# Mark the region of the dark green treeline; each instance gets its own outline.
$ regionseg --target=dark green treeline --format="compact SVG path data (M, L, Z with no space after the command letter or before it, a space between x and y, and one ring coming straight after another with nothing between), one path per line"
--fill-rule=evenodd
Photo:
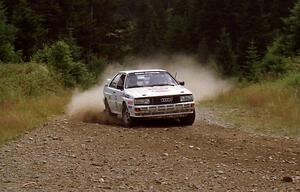
M4 62L15 60L29 61L36 51L46 45L51 44L59 40L63 40L80 53L76 55L77 59L81 60L88 64L93 63L93 58L101 58L105 60L119 60L128 55L149 55L155 53L184 53L196 55L203 62L213 59L217 62L218 67L225 75L232 76L239 75L246 76L255 73L263 73L268 69L261 62L268 51L268 47L274 47L274 42L280 43L281 47L279 51L281 55L297 54L300 46L298 12L300 12L300 3L295 0L181 0L50 0L3 0L0 10L0 59Z

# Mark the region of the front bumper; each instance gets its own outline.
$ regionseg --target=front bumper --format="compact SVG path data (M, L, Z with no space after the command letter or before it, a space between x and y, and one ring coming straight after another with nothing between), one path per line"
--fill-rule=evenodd
M195 103L193 102L188 102L184 103L169 104L161 105L153 105L137 106L133 106L131 109L131 116L137 118L174 118L186 116L186 115L194 113L195 107Z

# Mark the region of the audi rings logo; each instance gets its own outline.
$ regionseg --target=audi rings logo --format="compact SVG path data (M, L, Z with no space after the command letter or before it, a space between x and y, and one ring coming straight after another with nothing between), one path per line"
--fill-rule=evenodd
M173 100L173 98L161 98L161 102L164 103L171 103Z

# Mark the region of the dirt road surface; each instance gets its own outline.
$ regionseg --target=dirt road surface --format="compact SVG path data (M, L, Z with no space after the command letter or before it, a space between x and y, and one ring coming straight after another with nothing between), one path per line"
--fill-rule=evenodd
M116 125L110 125L74 122L63 116L51 121L29 133L25 134L22 138L0 147L0 191L22 192L27 191L161 191L300 191L300 140L285 138L275 138L247 133L231 128L225 128L207 123L200 117L192 127L178 127L176 123L167 121L147 122L134 128L129 129Z

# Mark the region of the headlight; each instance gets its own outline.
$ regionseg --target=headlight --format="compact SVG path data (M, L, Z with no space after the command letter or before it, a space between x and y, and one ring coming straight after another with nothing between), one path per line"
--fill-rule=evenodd
M193 95L187 95L183 96L180 96L180 102L192 102L193 100Z
M146 105L150 104L150 99L135 99L135 105Z

